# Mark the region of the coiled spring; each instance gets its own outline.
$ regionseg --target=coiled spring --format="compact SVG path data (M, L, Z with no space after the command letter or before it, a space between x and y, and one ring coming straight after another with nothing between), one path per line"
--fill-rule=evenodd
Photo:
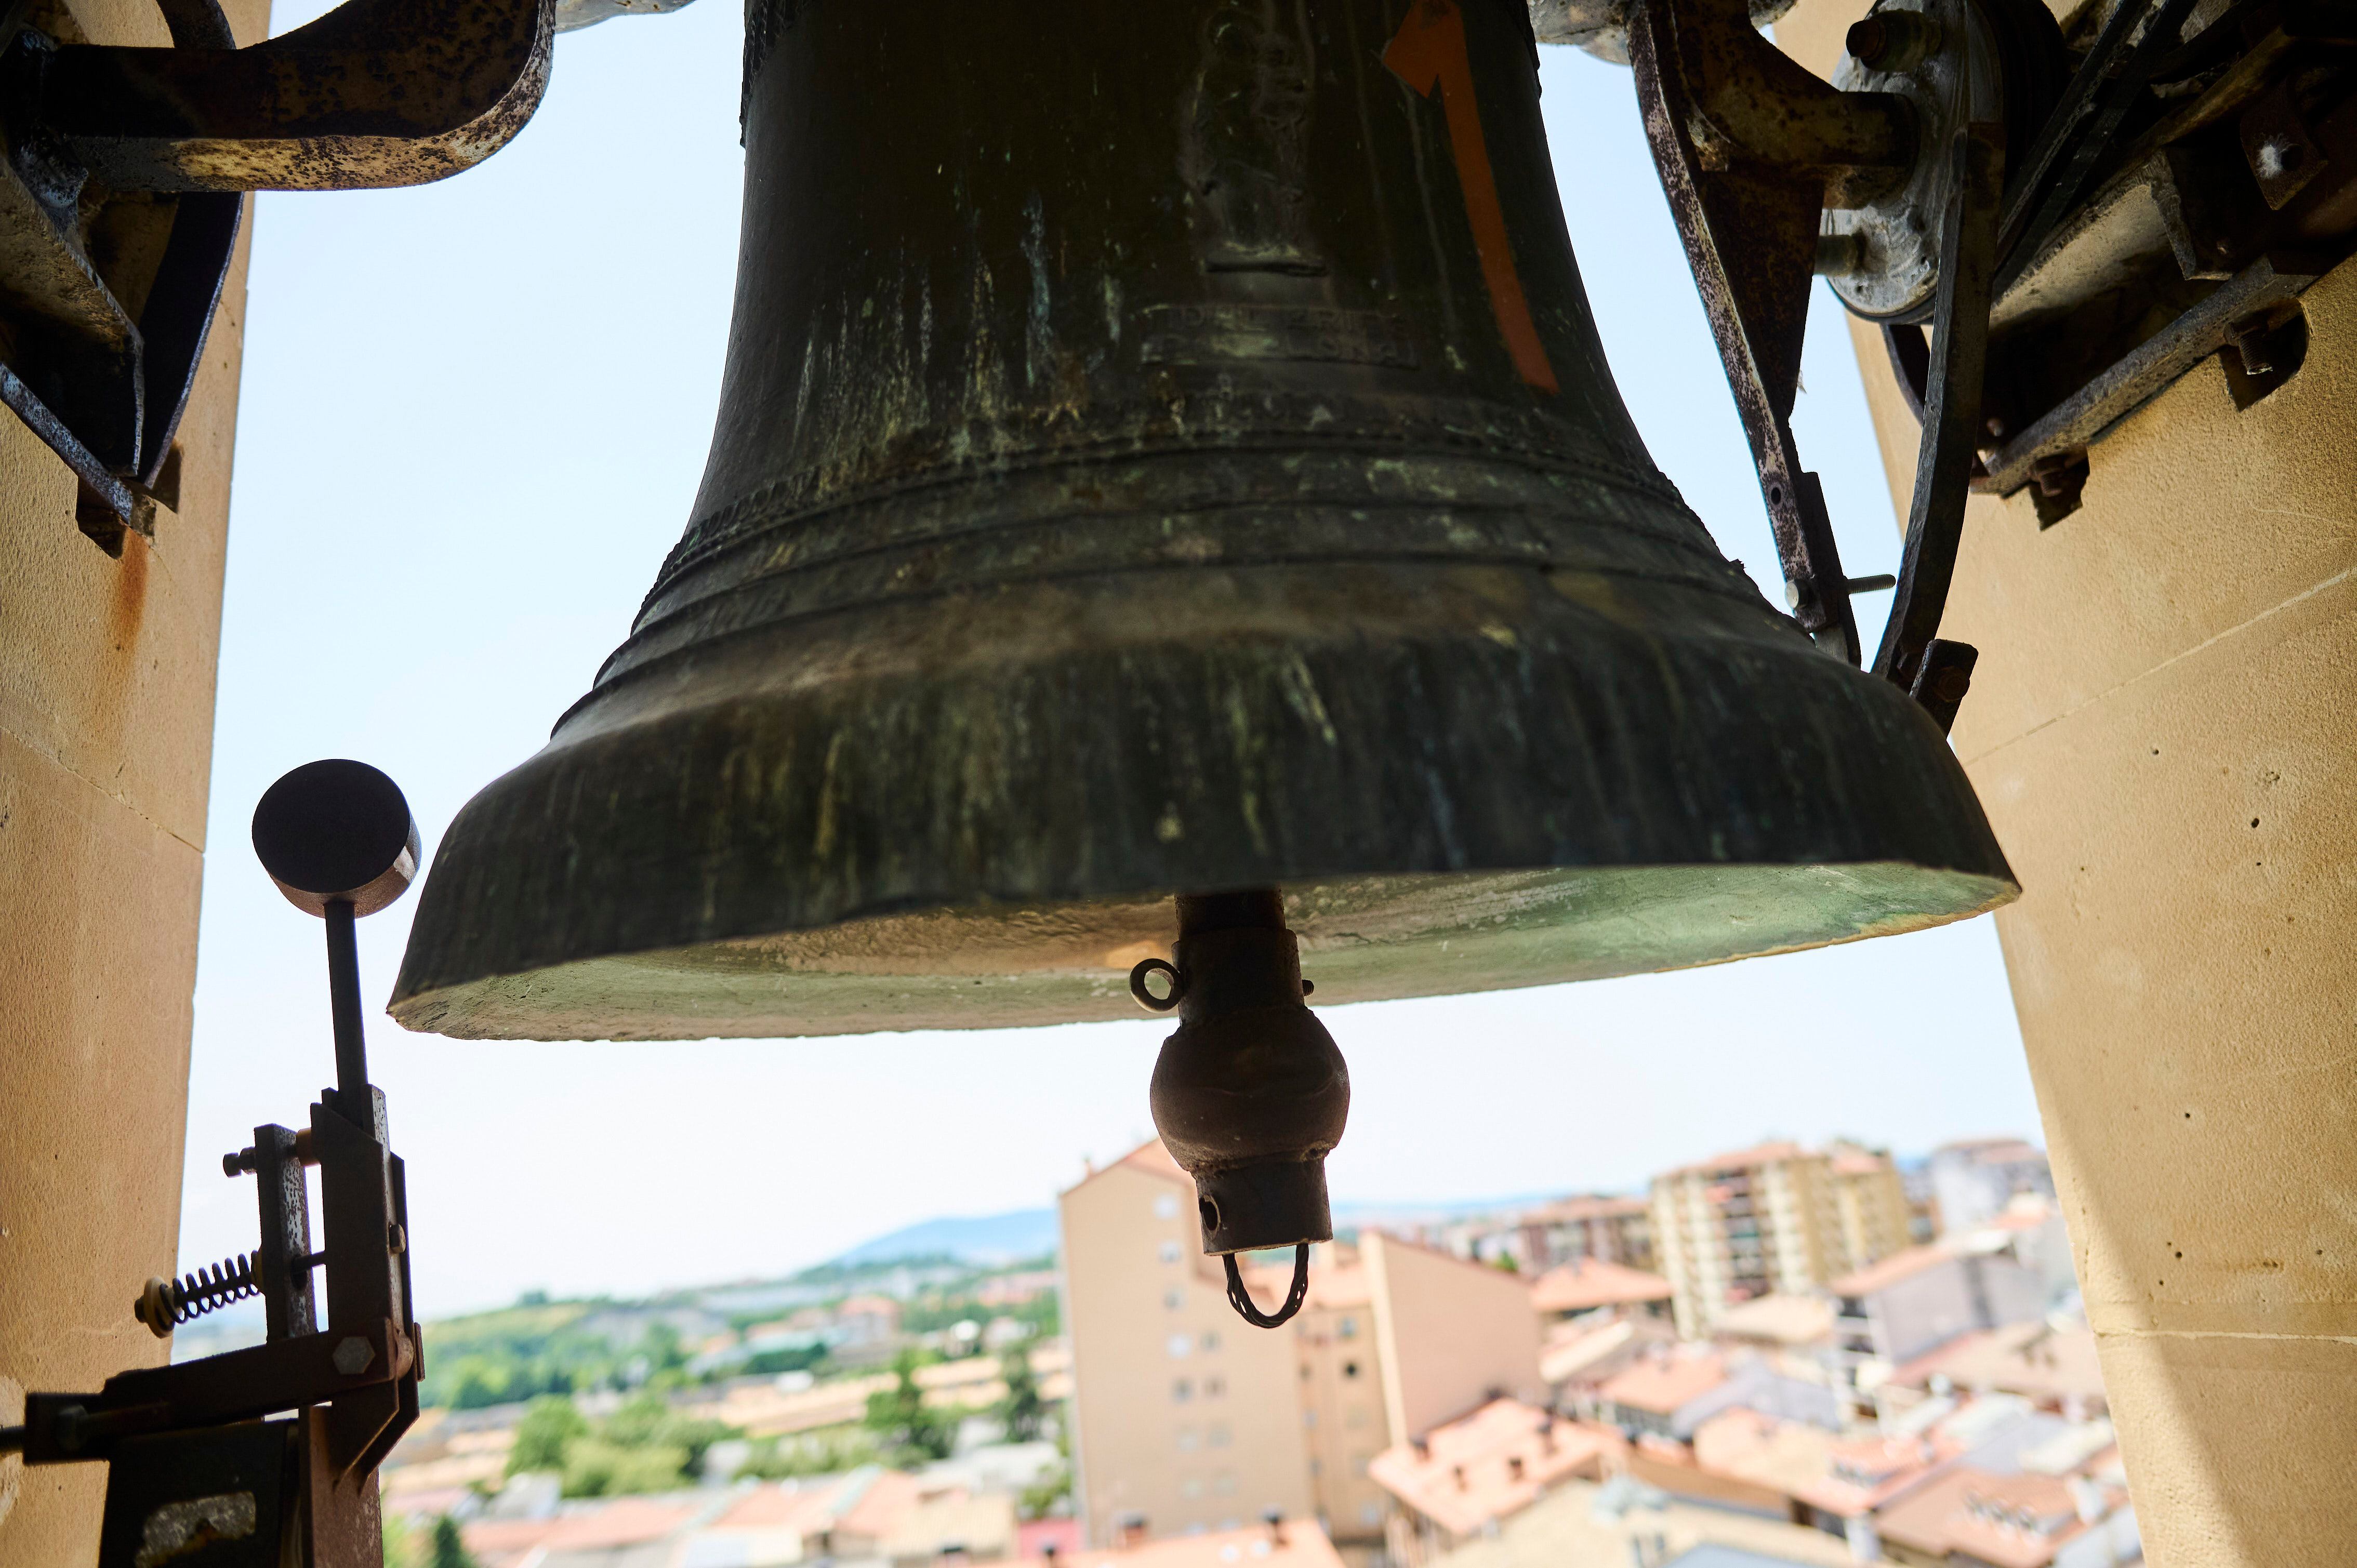
M168 1337L176 1324L184 1323L235 1301L260 1294L261 1286L255 1276L255 1255L248 1253L200 1269L176 1281L165 1278L151 1278L135 1305L135 1316L158 1337Z

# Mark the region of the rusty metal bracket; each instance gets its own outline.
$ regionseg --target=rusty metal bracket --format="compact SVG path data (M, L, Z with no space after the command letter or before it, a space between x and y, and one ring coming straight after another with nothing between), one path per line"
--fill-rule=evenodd
M442 178L477 164L512 139L537 107L549 74L554 0L350 0L305 27L247 48L135 48L77 44L41 53L26 88L25 117L113 189L162 191L333 190L414 185Z
M1938 293L1930 350L1930 373L1910 517L1894 601L1873 669L1908 689L1947 727L1969 680L1973 659L1968 646L1949 643L1933 682L1923 682L1953 578L1979 437L2004 158L2004 129L1994 124L1974 123L1953 146L1952 199L1943 218Z
M1743 0L1641 0L1630 8L1630 49L1649 143L1709 319L1755 461L1792 614L1819 644L1856 664L1863 651L1818 478L1802 468L1791 428L1822 211L1828 204L1857 200L1901 176L1913 156L1910 112L1892 94L1840 92L1814 78L1758 35Z
M173 442L231 259L247 189L354 189L430 182L476 164L509 142L534 111L547 81L555 0L356 0L285 36L239 49L216 0L157 0L173 37L173 48L121 48L55 40L16 16L0 36L0 397L66 464L80 483L79 521L104 550L119 555L126 530L151 532ZM143 245L92 244L96 232L127 223L151 236Z
M2235 326L2271 306L2295 298L2330 267L2328 259L2282 253L2261 259L2094 377L2074 393L1985 457L1986 475L1975 477L1975 490L2008 495L2031 482L2040 461L2061 456L2079 456L2107 430L2203 360L2235 341Z

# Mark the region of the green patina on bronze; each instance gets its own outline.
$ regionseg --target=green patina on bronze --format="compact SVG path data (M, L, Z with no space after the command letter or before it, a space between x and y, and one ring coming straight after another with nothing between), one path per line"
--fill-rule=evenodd
M625 643L538 756L479 794L450 828L426 886L393 1010L409 1026L483 1037L682 1037L1030 1024L1127 1015L1126 970L1169 941L1174 892L1280 886L1319 1003L1526 985L1718 961L1939 923L2003 903L2013 879L1943 737L1900 692L1823 655L1725 559L1646 456L1608 374L1556 205L1523 18L1514 0L1463 0L1468 55L1520 278L1560 391L1525 382L1491 313L1439 105L1382 67L1404 0L1200 0L1140 9L1067 0L1012 11L920 0L855 6L815 0L770 16L748 96L745 251L716 446L692 522Z

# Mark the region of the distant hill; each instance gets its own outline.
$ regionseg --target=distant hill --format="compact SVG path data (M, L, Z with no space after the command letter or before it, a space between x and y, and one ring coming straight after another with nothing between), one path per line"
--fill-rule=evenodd
M1058 1216L1054 1208L1043 1208L984 1216L936 1218L898 1230L853 1248L831 1261L839 1267L872 1265L909 1259L937 1259L946 1256L973 1266L990 1267L1053 1253L1059 1247Z
M866 1268L895 1262L936 1263L952 1261L972 1267L996 1267L1055 1252L1060 1247L1057 1211L1042 1207L986 1216L938 1218L905 1227L863 1243L829 1261L826 1271ZM1559 1193L1426 1205L1397 1203L1336 1203L1332 1209L1339 1228L1347 1233L1363 1227L1408 1227L1440 1224L1462 1217L1521 1210L1553 1200Z

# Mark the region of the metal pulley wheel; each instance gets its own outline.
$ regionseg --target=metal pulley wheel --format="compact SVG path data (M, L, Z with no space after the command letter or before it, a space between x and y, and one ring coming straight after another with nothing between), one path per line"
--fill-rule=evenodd
M1907 100L1918 115L1917 157L1906 178L1858 208L1827 209L1822 232L1820 269L1853 314L1889 324L1921 323L1930 318L1937 287L1940 219L1953 199L1953 166L1948 152L1966 124L2002 124L2009 153L2018 157L2027 150L2069 81L2071 63L2056 22L2040 0L1879 0L1865 20L1853 27L1833 83L1845 91L1894 93Z

